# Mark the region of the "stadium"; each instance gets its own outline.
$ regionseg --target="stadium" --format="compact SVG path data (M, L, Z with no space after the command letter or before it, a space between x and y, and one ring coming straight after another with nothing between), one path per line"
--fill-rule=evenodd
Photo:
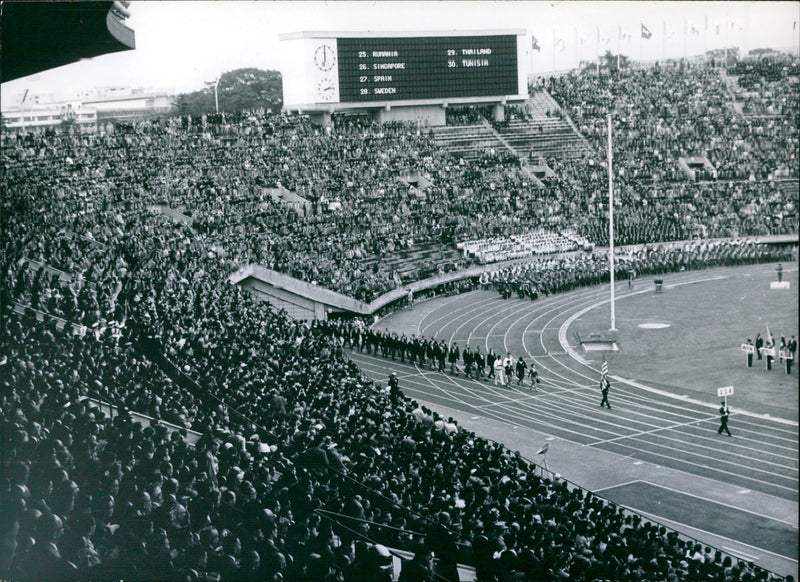
M139 108L139 95L112 98L86 119L24 105L3 114L0 391L0 579L20 581L140 580L333 582L534 581L794 581L798 575L798 251L800 59L795 51L713 48L689 58L687 41L723 35L718 24L684 21L684 56L647 61L611 52L582 62L577 28L574 68L530 75L542 34L520 26L427 30L283 30L279 35L282 105L234 106L224 74L203 93L208 111L186 114L187 97L168 111ZM84 60L145 51L126 22L137 7L124 2L4 3L3 84ZM668 31L636 23L640 54L644 43ZM553 70L565 43L553 32ZM620 25L618 48L631 43Z

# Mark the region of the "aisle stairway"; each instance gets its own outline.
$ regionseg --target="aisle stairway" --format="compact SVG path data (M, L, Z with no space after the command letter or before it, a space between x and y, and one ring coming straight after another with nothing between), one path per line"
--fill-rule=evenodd
M555 158L562 160L581 158L591 151L589 144L579 132L548 93L540 91L531 95L525 107L531 119L512 119L498 127L499 134L523 157L534 160Z
M498 152L506 149L502 142L488 124L479 123L474 125L462 126L443 126L433 128L434 140L439 147L452 154L465 160L473 160L492 149Z
M551 96L546 91L538 91L526 102L524 108L532 118L523 120L514 118L493 127L487 121L465 126L445 126L433 128L434 140L440 148L466 160L474 160L483 153L493 149L497 152L506 151L523 159L535 161L553 158L564 160L580 158L591 152L591 147Z
M430 272L423 277L419 276L419 270L431 270L435 271L440 268L446 271L454 270L456 264L464 260L462 253L453 246L442 243L427 243L415 245L411 248L371 255L361 262L361 268L371 270L377 267L388 273L396 272L403 282L407 282L430 276Z

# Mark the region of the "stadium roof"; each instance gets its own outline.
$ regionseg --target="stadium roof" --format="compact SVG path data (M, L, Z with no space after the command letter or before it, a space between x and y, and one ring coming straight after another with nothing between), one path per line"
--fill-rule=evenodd
M0 4L0 24L2 28L2 52L0 66L0 82L5 82L85 59L135 48L135 34L122 22L129 16L126 7L127 3L106 1L86 2L33 2L13 1Z

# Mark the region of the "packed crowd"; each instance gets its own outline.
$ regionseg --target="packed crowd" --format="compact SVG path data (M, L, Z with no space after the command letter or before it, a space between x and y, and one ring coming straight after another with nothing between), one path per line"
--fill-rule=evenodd
M790 247L781 248L755 242L751 240L725 240L672 244L647 245L615 249L615 279L628 280L640 275L655 275L720 266L726 266L792 260L793 251ZM494 287L506 300L515 294L520 298L532 299L585 286L596 285L610 280L607 253L570 253L558 258L547 258L514 265L482 274L478 282L486 288Z
M736 95L738 101L742 103L743 112L748 115L768 115L797 114L796 97L800 80L800 60L788 60L784 57L770 57L755 61L740 61L728 70L728 74L736 77L736 83L741 90Z
M413 242L523 233L542 223L559 226L591 203L565 179L545 192L531 192L514 160L494 155L463 165L430 146L429 137L404 126L382 128L347 118L328 133L297 117L243 115L142 123L95 134L2 135L4 163L0 220L0 403L3 441L0 493L0 577L18 580L228 580L340 581L378 580L385 575L380 548L359 543L364 538L417 552L413 567L423 580L434 577L425 556L436 555L436 572L451 580L456 558L474 562L480 579L577 580L777 580L775 576L749 563L703 548L588 493L536 474L534 464L364 377L344 356L336 334L322 324L308 326L264 305L227 279L240 263L256 260L367 299L396 283L379 269L359 274L358 256ZM307 196L312 210L289 215L263 191L281 185ZM420 193L393 180L401 169L431 176L434 186ZM165 422L202 433L194 448ZM109 402L119 410L112 417L89 405L85 396ZM187 225L151 207L166 204L190 217ZM148 427L129 411L153 418Z
M227 263L210 251L207 237L152 211L118 213L115 205L86 200L82 192L65 189L55 205L37 190L15 187L4 200L2 384L3 446L2 576L22 580L140 579L145 580L365 580L382 576L378 553L354 542L361 535L438 558L439 573L453 567L455 540L464 541L482 579L516 574L529 579L634 580L655 576L690 580L702 571L722 579L770 579L768 572L701 549L658 526L638 520L590 494L535 475L535 465L404 398L385 393L343 358L336 336L323 323L307 327L269 309L226 280ZM169 434L159 419L199 431L204 435L193 450L177 432ZM86 405L83 395L109 401L123 410L114 419ZM144 412L157 421L149 427L134 421L126 409ZM76 298L53 304L40 299L49 292ZM165 357L182 371L176 376L157 363ZM30 307L20 319L11 311L18 303ZM35 307L49 315L39 324L32 315ZM40 273L59 270L57 279Z
M793 232L797 222L797 205L790 195L782 192L775 180L798 177L797 153L800 112L796 98L797 85L796 69L790 69L752 97L769 102L776 91L785 105L772 117L743 116L733 107L736 98L718 68L682 64L623 71L615 75L598 77L594 70L585 69L547 80L547 88L575 122L580 131L600 151L606 151L608 113L613 118L615 183L620 201L619 226L627 244L686 238ZM689 156L705 156L716 169L716 180L693 183L679 166L679 158ZM586 235L602 245L602 224L587 224ZM666 217L669 229L650 239L646 233ZM767 207L759 219L748 208L765 200ZM602 215L593 213L595 220Z
M251 261L367 302L409 281L380 263L382 255L407 253L441 244L454 250L457 243L477 239L505 240L545 230L556 234L573 230L596 245L607 244L604 162L592 157L571 161L547 160L554 174L536 183L515 156L499 151L467 163L438 148L428 131L409 124L379 125L355 116L335 116L332 128L317 128L305 117L251 113L223 116L187 117L105 126L99 134L49 134L6 137L4 146L15 176L25 176L25 187L49 186L57 195L68 187L83 191L86 204L114 205L128 211L161 203L185 214L194 228L210 237L234 267ZM794 233L798 220L796 199L774 179L797 177L797 112L795 67L784 70L775 78L761 71L758 78L771 89L755 95L786 102L778 113L765 117L742 116L735 111L733 98L718 69L686 65L631 71L603 78L585 70L549 80L546 87L575 121L582 133L602 151L605 139L605 114L615 108L615 159L618 208L616 214L618 244L638 244L687 239ZM716 168L717 180L690 181L677 164L678 157L703 153ZM454 122L471 119L477 112L460 110L449 115ZM302 201L291 207L279 197L290 190ZM755 73L746 71L739 77L745 87Z

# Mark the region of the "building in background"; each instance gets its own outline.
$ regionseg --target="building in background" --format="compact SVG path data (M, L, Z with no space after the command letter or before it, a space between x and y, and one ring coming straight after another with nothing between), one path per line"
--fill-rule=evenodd
M37 131L55 127L65 124L73 124L75 128L81 131L94 131L99 123L145 118L169 113L174 103L176 94L173 90L116 86L82 90L70 96L60 96L52 93L40 94L30 94L26 91L15 100L18 104L2 110L4 129L14 131Z

